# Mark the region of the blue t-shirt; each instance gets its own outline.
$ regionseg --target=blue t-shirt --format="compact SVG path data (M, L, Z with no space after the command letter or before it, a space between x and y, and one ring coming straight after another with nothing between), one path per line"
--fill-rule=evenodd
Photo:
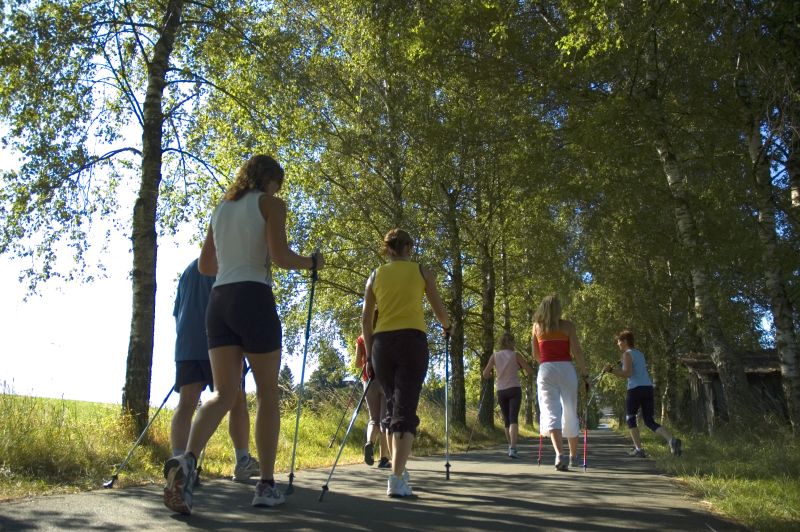
M642 386L653 386L652 380L650 378L648 373L645 359L643 353L636 349L631 348L627 351L630 353L632 360L632 373L627 382L627 389L631 389Z
M175 361L208 360L208 347L205 323L205 316L210 294L215 278L203 275L198 271L198 260L194 259L185 270L179 279L173 314L176 320L176 330Z

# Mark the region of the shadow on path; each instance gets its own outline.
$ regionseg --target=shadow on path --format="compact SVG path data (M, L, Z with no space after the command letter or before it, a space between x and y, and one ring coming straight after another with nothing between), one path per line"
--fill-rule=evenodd
M31 499L0 504L0 530L264 530L381 530L521 530L542 529L565 530L745 530L707 511L701 504L685 495L675 482L655 470L653 461L626 457L625 439L605 429L591 432L588 471L556 472L553 467L554 456L548 447L543 454L541 467L536 464L538 441L519 446L521 460L510 460L502 448L451 455L451 479L445 480L444 456L415 458L408 464L415 497L408 499L389 499L385 494L388 472L360 465L338 467L322 502L317 502L330 469L297 471L292 494L283 507L255 508L250 505L254 483L240 484L222 480L207 481L197 492L192 516L173 515L163 505L160 486L153 485Z

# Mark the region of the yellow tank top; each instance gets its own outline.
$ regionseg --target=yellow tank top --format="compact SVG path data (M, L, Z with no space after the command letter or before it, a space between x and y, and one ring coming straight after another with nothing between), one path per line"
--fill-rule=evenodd
M372 289L376 299L378 311L378 318L374 333L406 329L415 329L426 332L426 327L422 304L425 287L425 282L418 264L410 261L393 261L381 266L376 270L372 285Z

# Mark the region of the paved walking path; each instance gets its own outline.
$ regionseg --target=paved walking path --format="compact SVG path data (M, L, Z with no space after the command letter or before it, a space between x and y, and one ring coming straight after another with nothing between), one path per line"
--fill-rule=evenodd
M253 508L251 502L254 483L244 485L225 480L205 480L195 495L195 505L191 517L173 514L163 506L162 485L153 485L29 499L0 504L0 530L277 530L463 530L718 530L740 530L744 529L709 512L701 503L688 497L678 484L655 470L653 461L626 457L627 440L605 429L590 432L590 461L588 471L555 472L552 451L546 447L542 465L537 467L537 447L532 441L520 446L520 461L510 460L501 448L451 455L451 480L445 480L444 456L414 458L408 465L415 497L410 499L392 499L385 496L387 472L362 465L338 466L323 501L317 502L330 469L296 471L294 490L284 506L273 508ZM286 474L277 477L285 488Z

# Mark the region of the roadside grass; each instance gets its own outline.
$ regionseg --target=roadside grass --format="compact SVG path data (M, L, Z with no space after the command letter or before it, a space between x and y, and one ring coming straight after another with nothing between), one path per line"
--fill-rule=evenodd
M139 435L132 432L130 422L121 414L119 405L31 397L16 395L7 390L0 390L0 501L38 495L74 492L101 488L103 482L109 480L128 454ZM294 470L332 466L355 405L348 403L350 388L308 394L303 404ZM163 463L171 454L169 435L172 410L165 408L158 414L147 434L115 481L114 487L163 482ZM418 412L421 422L413 453L418 456L444 453L444 406L423 396ZM234 456L225 418L207 445L202 462L201 478L223 478L232 475ZM466 427L450 423L450 452L455 453L466 449L471 430L475 427L471 446L472 450L505 442L502 425L497 422L494 431L475 426L475 408L468 410ZM290 468L296 416L296 399L291 395L281 403L281 429L276 467L280 483ZM367 418L365 404L352 429L340 459L339 464L362 462ZM252 426L255 421L254 396L249 396ZM251 452L257 453L251 429ZM341 420L338 436L332 440ZM151 408L150 415L155 414L156 408Z
M800 530L800 440L792 436L788 428L764 422L752 425L746 432L729 427L720 428L713 436L679 434L684 444L681 458L673 457L661 438L647 430L642 431L643 444L649 455L655 459L659 469L674 476L692 492L708 503L714 510L739 522L752 529L761 531ZM627 428L618 431L628 437Z

